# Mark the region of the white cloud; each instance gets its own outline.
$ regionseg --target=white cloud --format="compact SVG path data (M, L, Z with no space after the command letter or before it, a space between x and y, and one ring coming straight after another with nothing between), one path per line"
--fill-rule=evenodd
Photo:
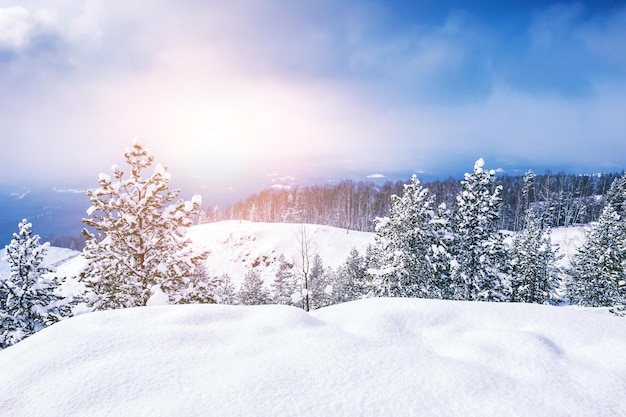
M32 34L36 31L37 19L29 11L22 7L16 6L12 7L0 8L0 50L4 49L13 52L19 52L25 48L30 44Z

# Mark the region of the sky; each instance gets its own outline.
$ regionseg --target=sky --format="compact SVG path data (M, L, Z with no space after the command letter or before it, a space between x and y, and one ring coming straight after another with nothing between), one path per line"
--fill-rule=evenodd
M626 3L599 1L554 3L537 1L436 1L230 0L129 1L115 0L0 0L0 184L15 181L97 181L98 174L124 162L124 152L136 136L175 177L218 180L221 184L269 174L348 177L369 174L448 177L470 171L478 158L484 157L487 167L518 175L529 169L585 173L622 171L626 163Z

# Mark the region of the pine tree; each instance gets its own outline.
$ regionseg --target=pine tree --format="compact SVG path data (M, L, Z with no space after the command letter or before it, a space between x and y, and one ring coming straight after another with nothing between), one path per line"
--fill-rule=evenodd
M622 306L626 301L626 274L624 269L626 261L626 249L625 245L626 233L618 215L610 203L608 204L597 222L587 234L586 241L578 250L574 257L570 271L571 279L567 287L571 303L587 306Z
M170 175L165 166L158 164L148 178L142 178L142 172L153 164L153 156L135 139L132 148L126 148L125 158L130 170L128 177L124 179L124 173L116 164L112 168L114 179L108 175L100 173L99 182L100 188L88 190L87 194L92 206L86 211L90 218L83 219L84 224L96 230L94 234L84 228L83 233L87 239L83 254L90 265L81 278L95 295L89 303L98 309L122 308L145 305L152 293L158 289L168 295L171 304L193 300L210 300L213 282L203 282L201 265L209 253L194 251L185 235L193 216L197 216L201 200L197 195L190 201L176 200L181 190L169 190Z
M445 219L439 216L443 211L437 213L434 208L434 198L430 196L428 189L422 187L419 180L413 175L410 183L405 185L402 197L392 195L389 217L376 219L375 245L372 251L374 267L369 269L368 274L370 278L369 291L370 295L404 297L440 297L445 286L445 274L441 268L446 262L439 261L447 256L445 236L440 226L446 223Z
M215 297L215 301L220 304L234 305L239 304L238 294L235 288L229 275L226 272L222 277L216 280Z
M549 303L554 304L558 302L559 270L556 263L563 257L557 254L558 247L553 246L551 239L551 232L550 228L542 229L541 222L530 208L525 215L525 225L523 231L513 237L510 252L510 261L512 266L511 275L511 301L545 304Z
M315 254L309 276L310 300L311 309L316 309L333 304L332 294L333 292L333 287L329 279L334 273L330 268L325 268L322 260L320 254Z
M366 259L354 247L343 265L339 267L335 274L335 279L332 283L333 287L333 298L335 303L345 302L355 300L364 294L364 282L367 270L366 265Z
M291 269L294 267L293 263L287 262L283 254L278 257L279 268L276 273L275 278L272 284L272 299L274 303L286 305L291 304L291 297L296 288L294 275Z
M257 305L268 304L270 301L270 294L264 287L264 283L257 271L253 269L249 269L246 273L241 287L239 293L239 298L242 304L247 305Z
M508 293L505 275L507 269L506 264L506 254L502 235L498 228L499 208L501 201L501 187L495 185L495 171L484 171L484 162L482 158L475 162L474 172L465 174L465 179L461 182L462 188L461 195L457 196L457 210L454 217L453 226L454 240L453 283L456 293L455 298L467 300L504 301L508 299Z
M607 193L606 200L606 205L610 204L623 221L626 211L626 173L623 173L621 177L616 178L612 183Z
M32 225L25 219L19 223L19 233L14 233L12 241L5 248L4 261L8 262L11 271L9 277L5 279L0 279L0 348L5 348L58 321L65 316L69 316L71 312L68 304L63 302L64 298L55 292L60 284L56 277L50 275L54 270L42 264L44 259L49 243L40 244L40 236L32 234L31 229Z

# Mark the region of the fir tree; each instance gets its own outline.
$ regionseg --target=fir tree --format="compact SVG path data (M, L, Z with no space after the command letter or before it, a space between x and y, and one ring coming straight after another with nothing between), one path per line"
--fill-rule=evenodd
M563 257L557 254L558 247L554 246L551 241L551 232L550 228L542 229L540 221L530 208L526 213L524 230L513 238L510 251L510 256L512 268L511 273L511 301L545 304L549 303L554 304L558 301L557 289L559 285L559 269L556 262Z
M216 280L215 297L215 301L220 304L234 305L239 304L238 294L235 288L229 275L225 273L222 277Z
M239 292L239 298L241 303L245 305L257 305L268 304L270 301L270 294L264 287L263 281L257 271L253 269L249 269L245 275L244 280Z
M284 255L282 254L278 257L279 268L276 273L275 278L272 284L272 298L274 303L288 305L286 304L291 304L291 296L294 292L296 287L294 275L292 271L294 265L286 261Z
M90 265L81 278L95 295L89 303L98 309L121 308L145 305L152 293L158 288L168 296L171 303L193 300L210 301L213 283L203 281L201 265L209 253L194 251L185 233L199 211L200 201L198 195L190 201L176 200L181 190L168 190L171 176L165 167L159 164L148 178L142 178L142 172L153 164L153 156L135 140L132 147L126 149L125 157L130 169L128 177L124 179L124 172L115 164L112 169L114 178L100 173L99 182L100 188L87 190L91 205L87 212L90 217L82 220L86 225L96 230L94 234L84 228L83 233L87 239L83 254Z
M50 275L54 270L42 264L49 243L40 244L40 235L33 235L31 229L32 225L25 219L19 223L19 233L14 233L12 241L5 248L4 261L8 262L11 271L9 277L5 279L0 279L0 348L5 348L58 321L65 316L69 316L71 312L67 304L62 302L63 298L55 292L60 284L56 277Z
M502 235L498 227L499 209L501 202L501 187L495 185L495 171L485 171L484 162L482 158L475 162L474 172L465 174L465 179L461 182L462 192L457 198L457 210L454 217L453 226L454 240L453 283L457 299L472 300L504 301L508 299L508 293L505 275L506 271L506 254Z
M329 275L333 275L334 271L324 267L323 262L319 254L315 254L309 276L310 300L311 309L316 309L333 304L332 294L333 292L333 286L329 279Z
M335 274L335 279L332 283L335 303L345 302L354 300L360 297L364 292L364 281L366 274L366 259L354 247L343 265L339 267Z
M611 205L615 211L620 217L623 220L626 213L626 173L622 173L621 177L616 178L611 184L606 196L606 205Z
M568 294L572 303L587 306L622 306L626 301L626 275L624 270L626 259L626 248L624 243L626 236L623 224L610 203L605 208L599 220L587 234L586 241L578 250L574 257L570 272L571 278L568 284Z
M389 217L376 219L375 245L372 251L372 268L367 272L370 278L369 291L370 295L405 297L440 297L446 280L444 271L446 262L439 262L447 256L445 234L440 226L447 223L434 209L434 198L429 195L428 189L422 187L418 179L413 175L411 182L405 185L402 197L392 195Z

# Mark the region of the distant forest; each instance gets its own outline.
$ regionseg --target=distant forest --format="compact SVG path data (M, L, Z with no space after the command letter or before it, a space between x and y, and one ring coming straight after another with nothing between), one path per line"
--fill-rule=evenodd
M374 230L374 218L388 216L391 194L402 196L405 182L399 181L377 185L372 182L358 182L343 180L339 184L333 185L297 187L293 189L267 189L225 208L215 207L205 212L199 222L212 222L231 219L264 222L284 222L322 224L353 230L370 232ZM605 196L615 178L621 177L622 173L579 175L547 172L535 175L532 185L528 190L528 198L524 197L525 184L524 176L511 176L505 175L498 177L497 185L502 185L500 220L500 229L520 231L523 227L525 209L529 205L543 221L543 226L558 227L589 223L598 219L604 206ZM456 199L461 191L461 179L449 179L422 183L435 197L437 206L443 202L452 213L456 208Z

